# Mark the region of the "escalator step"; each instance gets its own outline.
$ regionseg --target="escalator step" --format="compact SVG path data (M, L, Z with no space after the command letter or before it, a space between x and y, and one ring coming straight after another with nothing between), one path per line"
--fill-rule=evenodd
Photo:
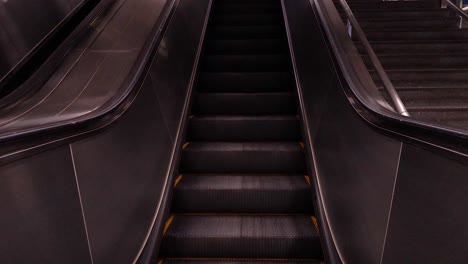
M207 35L207 39L224 39L228 40L243 39L255 39L276 38L280 38L284 37L285 32L283 26L257 26L245 27L218 26L210 28L210 29Z
M232 3L253 4L261 4L259 3L268 4L278 4L278 1L274 0L216 0L218 4L219 3Z
M298 117L294 116L196 116L190 119L188 137L188 141L228 141L232 142L245 141L299 141L300 137L300 130Z
M274 3L275 4L267 3L216 3L213 10L215 14L221 15L228 14L277 14L281 12L281 5Z
M195 96L192 113L196 115L266 115L297 114L295 97L293 93L200 93Z
M184 173L305 173L305 166L304 153L299 143L293 142L276 142L254 143L208 142L193 142L183 151L181 163L181 172Z
M228 174L194 175L188 174L183 176L175 188L173 202L173 212L178 213L258 213L262 214L288 213L292 214L303 213L313 213L310 186L303 175L256 175Z
M199 91L206 92L229 92L246 93L250 92L253 93L286 91L290 90L293 85L291 80L292 76L289 72L273 72L251 73L211 73L203 72L200 74L199 85Z
M163 257L174 258L257 258L298 259L321 259L322 255L318 233L311 220L311 216L277 216L230 215L226 216L218 215L175 215L175 216L164 237L161 251Z
M287 71L289 67L288 58L285 54L263 54L261 55L210 55L205 57L202 67L203 71L208 72L274 72Z
M287 46L282 39L251 39L249 40L213 40L207 41L206 46L206 52L209 54L266 54L283 53L287 52Z
M231 14L217 15L211 20L214 25L221 26L250 26L255 25L253 26L267 25L265 26L272 25L281 26L283 23L282 16L275 13L271 14L247 14L235 15Z

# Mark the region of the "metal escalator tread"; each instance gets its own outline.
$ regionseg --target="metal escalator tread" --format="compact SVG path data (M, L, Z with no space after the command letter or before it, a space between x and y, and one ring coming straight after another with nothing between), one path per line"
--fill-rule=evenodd
M298 174L184 174L174 190L173 207L173 212L178 213L182 212L189 213L208 213L212 212L225 213L262 213L266 214L283 213L289 213L293 214L304 213L313 213L313 208L310 202L310 187L304 175Z
M319 236L317 231L312 223L311 217L306 215L181 215L175 215L174 219L164 236L163 247L164 257L193 258L244 258L317 259L322 258Z
M204 44L203 54L200 58L191 111L188 121L186 141L182 149L178 172L179 176L175 179L171 203L171 214L166 223L161 245L158 253L159 263L230 263L234 264L289 263L323 263L323 256L313 206L313 194L307 172L305 152L302 143L301 125L297 107L297 97L280 0L214 0Z
M228 141L232 142L249 141L282 141L286 140L293 141L300 141L299 119L295 115L277 116L223 116L211 115L209 116L196 116L190 119L188 138L189 141ZM205 132L210 130L210 134Z
M305 162L303 150L298 142L192 142L183 152L181 163L181 172L186 173L202 173L204 172L215 173L305 173Z
M203 70L208 72L227 72L225 71L234 72L276 72L287 71L289 66L288 63L288 59L286 54L266 54L254 55L250 54L248 55L209 55L205 57L203 65Z
M279 92L277 93L200 93L195 96L192 112L195 115L282 115L280 114L287 115L297 114L295 96L292 92Z

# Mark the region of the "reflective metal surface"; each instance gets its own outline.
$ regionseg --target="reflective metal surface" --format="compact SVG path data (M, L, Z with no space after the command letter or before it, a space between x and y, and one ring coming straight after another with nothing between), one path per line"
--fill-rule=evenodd
M0 80L16 65L48 34L78 6L84 0L42 0L38 1L18 0L13 0L9 1L0 1Z
M73 263L80 264L91 263L91 259L82 214L81 206L70 154L68 146L64 146L26 159L20 160L0 167L0 206L1 210L0 225L0 232L2 236L0 243L0 263Z
M409 144L404 144L402 152L398 176L396 183L394 196L387 234L387 239L383 253L382 263L388 264L405 262L412 263L465 263L468 257L467 247L468 231L467 225L468 219L467 206L468 180L466 176L468 171L468 161L456 161L444 155L438 155L433 152L413 146Z

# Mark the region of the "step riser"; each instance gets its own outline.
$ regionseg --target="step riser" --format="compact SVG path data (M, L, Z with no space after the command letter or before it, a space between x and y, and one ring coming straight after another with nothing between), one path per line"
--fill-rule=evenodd
M279 73L251 74L227 74L205 73L201 74L199 82L199 91L204 92L216 92L220 93L225 92L256 93L263 92L280 92L291 91L292 84L291 81L291 74L284 72L277 72Z
M220 190L216 191L210 190L175 190L173 202L173 211L176 213L180 212L187 213L246 213L269 214L281 214L288 213L292 214L313 213L310 190L295 191L275 190Z
M272 39L270 40L249 40L227 41L211 41L207 43L206 50L207 54L213 55L214 54L241 54L245 55L249 54L253 54L257 55L262 54L270 54L287 53L287 47L284 42L279 39Z
M251 26L253 25L260 26L264 25L269 26L282 26L283 21L281 16L273 15L253 15L231 16L226 15L224 16L218 16L213 18L212 23L221 26Z
M165 252L165 257L192 258L253 258L292 259L309 258L317 259L322 257L320 252L314 252L314 249L320 248L320 244L316 241L307 239L263 238L245 238L241 239L237 238L226 239L220 238L201 238L179 239L166 238L164 241L164 246L162 250ZM205 250L209 247L209 251Z
M185 151L182 157L181 168L181 173L305 173L305 166L304 153L301 151L276 151L273 150L269 151L210 151L212 152Z
M270 120L266 119L262 120L254 119L235 120L223 119L202 119L194 118L190 120L189 130L189 141L238 141L236 142L245 141L299 141L300 137L300 130L298 118L294 118L286 120L276 119L278 120Z
M232 40L255 39L281 38L284 37L284 29L277 27L218 27L210 30L207 35L207 39L217 39Z
M295 98L293 94L224 94L200 94L194 98L194 107L192 111L194 115L264 115L297 114Z
M252 56L241 56L207 56L204 61L202 65L204 71L211 72L265 72L272 71L274 72L287 71L289 68L287 57L283 55L268 55L258 56L260 55Z

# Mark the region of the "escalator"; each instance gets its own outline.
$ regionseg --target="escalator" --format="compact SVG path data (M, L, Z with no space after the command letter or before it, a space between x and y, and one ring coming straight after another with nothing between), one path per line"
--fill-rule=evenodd
M252 263L256 262L295 263L320 263L323 259L317 223L314 213L311 188L301 136L301 122L298 114L297 99L280 0L260 0L248 1L216 0L213 5L204 45L204 53L200 61L196 91L180 165L180 175L175 182L170 216L166 223L159 257L163 263Z

